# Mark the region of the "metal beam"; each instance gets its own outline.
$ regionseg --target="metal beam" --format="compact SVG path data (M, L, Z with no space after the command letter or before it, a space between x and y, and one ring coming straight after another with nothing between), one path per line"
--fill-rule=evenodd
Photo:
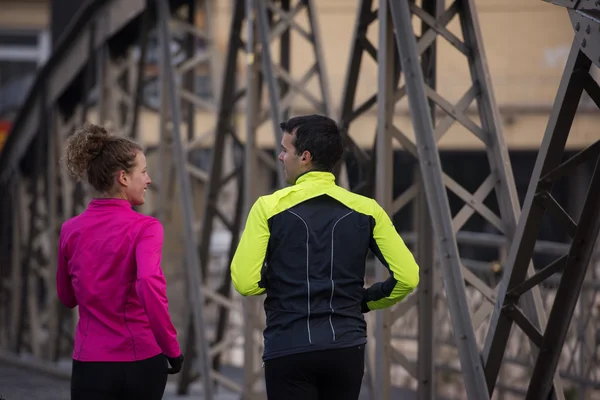
M418 337L417 378L418 382L417 391L419 400L427 400L435 398L435 367L434 362L436 353L434 328L435 292L434 277L436 273L434 268L436 259L435 246L435 238L427 204L423 175L419 169L415 169L413 182L418 183L418 193L415 200L416 216L416 230L418 234L418 239L416 249L416 257L420 267L420 280L418 294ZM437 86L437 43L434 42L422 55L421 62L424 82L435 91ZM435 19L439 18L444 9L444 3L436 0L425 0L422 4L423 11ZM430 99L428 104L430 117L435 122L435 103ZM433 28L427 22L421 21L421 31L423 35Z
M200 359L203 383L203 397L208 400L213 400L213 388L209 353L209 344L206 337L204 309L205 299L203 288L204 284L200 269L200 262L197 251L197 241L192 223L195 221L191 183L186 167L186 159L180 131L181 121L178 91L170 46L171 40L171 34L168 26L170 18L170 12L167 0L157 0L158 12L158 27L159 45L161 52L161 58L160 78L165 81L170 109L170 121L172 126L173 152L173 157L178 179L183 216L186 270L186 281L193 322L197 354Z
M255 142L256 131L265 123L270 123L276 141L280 141L279 121L290 112L294 99L299 95L313 104L315 112L331 115L331 108L327 77L319 43L319 30L311 1L256 1L236 0L233 4L228 47L218 104L215 108L217 115L211 161L205 187L203 213L199 251L204 277L210 276L208 268L211 236L217 228L230 234L230 246L227 265L219 271L223 278L213 287L204 287L208 307L216 307L218 316L211 352L213 379L218 383L249 398L260 395L260 345L252 338L261 334L264 324L258 305L259 299L246 299L244 306L244 333L234 329L230 321L231 315L241 313L240 300L231 293L229 265L238 241L244 217L256 197L272 190L269 174L275 173L278 177L278 188L283 184L281 170L278 166L276 148L269 153L262 152ZM221 372L221 356L239 336L244 337L244 379L241 387ZM314 64L298 77L289 72L291 62L290 35L298 33L298 38L307 40L315 55ZM179 393L185 393L189 385L196 377L193 371L185 371L179 382ZM237 67L240 55L246 62L247 80L239 83ZM319 81L319 97L306 90L307 81L316 75ZM272 57L270 49L278 43L281 48L279 63ZM231 168L227 169L225 158L227 152L231 152L236 164ZM244 128L237 126L236 120L241 110L246 119ZM308 15L308 31L296 20ZM227 210L223 198L229 193L233 200L228 202L233 209ZM269 99L262 101L263 82ZM193 343L187 339L186 349L194 349ZM257 187L257 182L267 183L265 187ZM196 357L193 353L188 369ZM241 158L242 145L244 145L244 154ZM250 186L244 182L254 182ZM207 309L206 314L214 314Z
M240 96L236 96L236 73L239 45L239 36L243 19L244 9L235 8L232 17L229 42L223 75L216 75L213 64L216 57L210 26L194 27L194 32L201 32L209 58L201 58L206 69L210 71L210 79L214 81L222 80L220 85L213 84L211 89L220 88L221 93L211 92L210 107L216 111L216 125L206 134L191 131L192 127L188 121L188 142L191 151L195 143L205 135L211 134L214 138L209 166L202 181L195 179L203 188L203 196L202 219L195 224L200 227L199 253L202 276L206 283L204 289L206 298L205 315L218 314L215 336L209 339L211 346L211 373L216 384L223 385L231 390L240 391L240 386L221 374L221 360L224 353L239 334L229 329L230 313L238 312L236 305L231 300L231 283L227 265L210 265L210 245L213 234L219 227L229 233L231 240L230 247L235 246L238 240L241 212L239 208L241 187L243 183L240 165L244 161L235 156L239 146L239 139L235 133L235 114ZM197 375L193 369L194 361L197 357L194 329L190 319L184 348L190 359L179 378L178 394L187 393L190 384L196 379ZM196 12L202 12L205 21L209 21L213 18L209 1L203 1L194 5ZM192 102L188 110L190 122L196 110L196 106ZM209 281L216 272L220 274L218 283ZM191 62L199 59L197 55L190 53ZM187 87L191 95L196 96L194 87ZM234 198L233 202L223 200L228 195ZM205 98L204 103L206 111L211 111L206 106L210 102ZM234 166L227 160L234 158ZM188 3L188 15L192 3Z
M590 310L599 291L595 271L588 272L594 280L582 283L591 242L569 244L542 243L535 244L542 253L562 255L561 261L534 272L529 262L530 277L519 281L508 292L493 288L503 265L508 265L507 277L516 271L499 250L496 263L462 254L462 244L506 248L512 242L534 252L535 237L520 242L514 239L519 211L506 145L502 137L473 0L458 0L443 9L442 1L384 2L379 10L372 10L373 1L361 0L342 104L341 126L352 128L352 122L373 106L378 106L377 144L372 157L353 144L351 128L345 139L351 163L360 165L361 181L353 190L377 198L392 216L409 205L419 214L418 241L412 232L402 236L409 245L415 243L422 274L419 292L392 310L367 315L378 320L368 349L375 341L376 371L369 365L368 376L376 382L370 396L383 399L393 397L399 365L418 380L420 398L430 398L443 384L435 384L437 371L462 373L472 394L474 378L463 375L477 369L477 362L462 366L462 372L449 365L454 363L444 356L458 339L461 359L480 354L459 336L452 338L458 325L468 338L477 331L478 338L498 296L497 311L515 319L523 329L506 338L510 346L490 340L500 334L498 319L489 328L488 347L484 348L488 378L497 381L488 391L526 395L526 387L510 377L494 376L492 364L523 370L531 363L526 347L516 344L528 335L531 341L550 350L537 356L536 345L532 351L533 360L538 360L529 384L531 393L538 382L546 391L555 376L588 391L598 386L593 373L598 366L590 357L581 356L596 340L596 321ZM161 125L157 196L150 196L142 211L170 222L171 212L182 211L187 244L185 247L189 326L198 326L198 308L204 316L204 338L198 339L197 329L187 330L185 371L180 376L180 394L200 375L209 389L216 384L243 395L245 399L261 398L260 332L265 324L259 298L243 302L232 293L228 265L216 266L211 258L209 244L215 231L228 231L231 238L227 258L231 260L245 213L256 197L270 190L277 163L271 150L268 154L257 148L256 130L267 121L277 141L279 135L277 120L290 115L296 96L302 96L318 113L332 115L326 70L312 1L236 0L223 76L215 77L213 63L219 58L213 51L210 26L192 24L194 12L203 12L210 23L209 1L167 2L174 9L166 34L161 20L159 37L171 36L170 42L186 54L161 68ZM145 32L153 24L142 0L98 2L96 10L75 24L69 39L41 73L13 130L14 134L0 159L0 165L13 164L12 172L2 171L1 206L14 220L0 228L0 346L14 351L17 342L37 360L69 358L77 314L64 309L54 298L53 260L57 228L67 218L81 211L90 192L86 186L70 180L63 168L59 170L60 146L74 128L90 118L120 134L136 138L138 115L145 105L140 94L151 81L144 71ZM455 122L465 126L485 144L491 171L472 194L461 184L461 177L451 176L442 161L437 165L427 163L440 155L436 143ZM473 84L455 105L438 93L433 55L438 38L443 38L466 56ZM594 44L599 30L591 12L597 11L593 2L566 2L581 52L596 65L600 57ZM361 104L354 105L363 54L370 54L379 64L379 88ZM316 63L305 73L293 77L291 37L294 34L310 42ZM585 211L587 218L569 218L551 201L543 203L577 237L591 238L597 217ZM449 319L441 290L428 217L439 232L446 232L447 242L438 240L437 249L450 250L450 260L441 256L448 302L454 311ZM393 124L395 103L408 94L413 125L420 128L416 143ZM127 48L113 40L135 16L141 31L140 57L131 48L114 58L115 48ZM243 383L223 372L224 356L244 336ZM597 158L600 141L540 179L556 179ZM50 139L38 174L21 162L35 137ZM393 185L395 172L404 174L410 170L438 179L423 183L416 177L408 191L396 193ZM218 95L200 97L193 86L198 69L209 70L210 81L217 82ZM419 165L399 168L394 164L393 139L414 156ZM212 158L200 166L191 156L205 137L214 135ZM196 108L216 117L215 127L201 133L202 126L192 119ZM397 341L411 340L419 343L417 361L398 352ZM596 104L600 104L600 90L591 77L582 75L582 85ZM379 50L367 39L367 28L379 20L381 41ZM409 23L397 25L399 6L421 21L412 31ZM95 79L85 65L98 64L97 105L91 95ZM247 68L246 82L237 82L238 55L242 55ZM62 106L65 89L77 93L77 105ZM459 208L436 195L447 191L464 202ZM306 84L316 73L320 89L317 95L307 91ZM446 27L458 17L462 28L462 40ZM586 291L581 313L572 311L581 291ZM189 181L187 193L177 192L173 183ZM589 186L588 207L597 195L597 185ZM201 210L196 219L189 207L197 199ZM196 52L194 42L206 42L208 52ZM486 221L487 227L472 228L471 218ZM514 298L524 299L517 306L499 308ZM554 395L563 396L560 382L554 378ZM553 306L546 330L544 306ZM35 134L41 122L50 132ZM29 188L38 187L41 192L32 198ZM264 182L262 189L244 182ZM401 72L398 51L404 55ZM467 307L456 313L456 303ZM399 86L402 71L406 85ZM470 119L475 112L481 124Z
M527 394L528 399L540 398L550 392L552 388L552 378L557 368L560 356L579 297L587 271L593 250L600 232L600 183L600 150L596 154L595 169L585 202L573 239L573 244L569 252L563 275L549 316L548 325L541 342L541 351L535 363Z
M394 86L395 53L392 22L387 7L387 1L382 1L378 11L379 24L378 87L377 99L379 104L378 111L378 122L376 140L376 156L377 162L375 171L378 181L375 185L375 198L385 211L389 213L393 203L393 152L391 144L391 132L386 128L392 123L393 97L393 91L389 89ZM393 322L390 308L376 312L374 332L375 346L374 391L371 396L376 399L389 399L391 395L391 376L390 372L392 364L390 355L393 351L391 347L391 326ZM386 270L379 260L376 260L376 268L375 279L380 282L386 279Z
M503 138L491 84L474 2L458 0L443 8L443 2L418 6L413 2L390 2L390 10L396 10L394 25L398 50L402 55L401 69L406 83L397 88L399 69L390 66L396 56L389 52L383 52L381 35L379 50L366 39L367 27L377 19L370 0L360 2L342 103L342 126L350 128L346 143L353 162L359 165L363 182L351 189L369 195L375 175L379 181L382 172L372 175L373 165L382 165L381 161L367 156L352 145L351 125L356 118L378 102L379 109L378 135L387 135L390 148L392 138L399 142L405 151L415 157L426 175L425 185L433 223L442 253L442 271L447 276L444 280L465 380L470 387L467 391L472 394L485 386L478 347L475 340L474 328L479 327L492 310L496 292L463 266L470 260L462 259L456 240L473 217L478 216L509 242L515 229L519 213L518 201L506 145ZM462 124L484 143L491 172L473 194L460 184L460 177L449 177L440 161L437 143L455 122ZM436 91L435 82L430 79L432 65L426 65L427 55L441 37L466 56L473 84L456 104L452 104ZM355 88L359 78L362 56L365 52L378 61L380 74L387 75L386 85L379 85L379 97L375 94L358 106L354 106ZM387 103L400 101L408 93L416 144L381 111L389 107ZM416 196L418 185L414 183L407 191L395 195L388 212L393 215L408 205ZM482 293L486 301L473 312L473 321L470 316L463 278L473 288ZM539 290L527 301L529 314L535 320L544 318ZM466 203L459 210L450 211L447 190ZM473 100L477 101L477 113L482 125L475 124L466 114ZM462 40L446 28L458 16L462 30ZM421 32L415 37L408 14L421 19ZM410 301L399 307L395 317L402 316ZM495 191L496 202L490 208L488 198ZM405 20L399 23L400 10L406 7ZM388 359L396 356L384 351L378 353ZM404 363L408 371L412 370L409 364ZM381 10L378 24L382 24ZM382 91L391 94L384 97ZM392 320L386 329L391 329ZM439 120L433 119L441 113Z
M494 387L512 324L515 321L536 344L540 351L537 357L532 378L529 383L528 398L545 398L551 393L558 398L564 394L552 385L552 377L556 372L558 357L566 336L598 231L598 214L588 201L598 201L598 183L592 182L578 225L567 215L551 194L552 186L558 178L570 174L577 165L588 159L596 160L600 152L599 141L569 161L562 162L566 143L584 88L590 93L599 93L598 85L589 75L591 60L580 50L581 40L576 37L572 45L555 101L554 108L547 127L524 204L523 215L516 232L509 255L505 276L500 286L497 304L493 313L484 351L486 375L490 393ZM527 278L527 271L541 223L546 211L560 222L573 239L573 243L564 258L567 264L554 262L531 277ZM523 315L518 304L522 294L541 283L549 276L564 269L548 324L537 328Z
M413 111L412 116L416 137L418 156L424 179L424 186L432 219L432 223L436 238L437 249L443 260L442 275L461 363L461 368L468 397L482 399L489 398L475 338L465 290L458 249L455 241L447 195L444 184L441 163L436 148L436 138L428 107L423 75L418 60L417 42L413 32L409 3L404 1L396 2L390 1L390 11L394 24L396 39L402 67L406 80L406 89L410 106Z
M143 11L145 7L145 0L113 0L105 1L89 0L86 5L82 6L70 30L67 31L49 59L38 74L31 90L12 128L4 148L8 150L0 153L0 183L4 183L10 175L14 173L20 161L34 138L41 123L38 110L43 99L46 107L51 107L63 93L87 62L89 54L89 39L90 31L87 26L93 18L96 22L95 43L96 49ZM41 86L47 84L45 99L40 98Z

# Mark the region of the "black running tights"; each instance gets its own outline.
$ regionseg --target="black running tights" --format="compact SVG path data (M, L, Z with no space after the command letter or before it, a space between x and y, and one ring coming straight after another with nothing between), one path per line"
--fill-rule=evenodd
M160 354L151 358L133 362L84 362L73 360L71 384L71 400L158 400L162 399L166 384L168 364L164 355Z
M291 355L265 361L265 376L268 400L358 400L364 371L364 344L347 348L332 350L310 352Z

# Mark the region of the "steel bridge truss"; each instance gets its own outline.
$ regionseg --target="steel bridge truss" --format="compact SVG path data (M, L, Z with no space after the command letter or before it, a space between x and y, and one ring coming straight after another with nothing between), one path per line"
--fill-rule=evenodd
M366 364L367 389L373 399L391 399L397 385L417 389L420 399L432 399L439 390L452 390L439 376L459 373L458 393L476 399L490 398L493 393L512 393L529 398L565 398L565 391L576 389L581 399L600 387L597 324L592 310L600 302L597 261L594 245L600 229L599 141L564 161L565 145L583 90L600 108L600 88L589 73L592 64L600 65L600 28L594 16L600 9L594 2L552 1L568 8L576 34L521 213L487 64L474 0L414 1L360 0L339 116L347 149L346 163L336 170L339 177L356 165L362 180L349 189L377 199L392 216L409 209L414 217L414 232L402 234L421 264L421 282L416 293L393 309L367 314L370 338ZM248 209L257 197L284 184L275 156L281 135L278 125L301 100L317 113L333 116L333 109L314 0L238 0L232 1L229 40L224 58L219 54L213 39L213 1L115 0L105 2L89 1L42 71L12 131L7 150L0 158L0 198L3 224L0 228L0 345L3 357L27 352L40 364L69 358L77 315L61 306L55 296L56 247L61 222L83 210L92 193L84 183L73 181L61 166L62 144L75 128L90 120L142 142L156 176L153 192L139 211L156 216L183 241L177 276L183 278L185 295L180 333L187 362L178 378L179 393L187 393L192 383L199 380L206 400L224 389L240 393L243 399L265 398L260 359L264 319L259 298L241 300L232 293L228 268ZM439 146L440 140L457 126L479 139L486 152L490 168L478 187L468 189L460 176L450 176ZM470 79L458 99L445 94L436 76L440 48L447 45L464 55ZM577 173L579 164L594 164L581 209L572 217L551 196L554 181ZM353 123L375 107L378 121L372 151L356 145ZM394 153L410 154L415 163L412 185L405 192L394 191ZM536 239L545 210L572 236L571 244L546 243ZM292 34L309 46L315 60L307 71L292 71ZM356 90L361 76L368 73L368 57L376 63L377 90L363 101ZM230 241L225 262L215 261L209 245L216 231L227 231ZM464 245L498 248L497 264L464 255ZM160 125L157 138L143 137L142 115ZM533 253L553 254L557 259L546 267L532 266ZM468 230L470 220L483 220L493 234ZM264 132L273 136L276 149L264 150ZM231 359L231 349L242 346L242 362ZM377 264L367 280L386 278ZM411 116L403 121L396 113L404 107ZM241 381L235 378L234 363L244 371ZM450 204L456 200L462 202L456 211Z

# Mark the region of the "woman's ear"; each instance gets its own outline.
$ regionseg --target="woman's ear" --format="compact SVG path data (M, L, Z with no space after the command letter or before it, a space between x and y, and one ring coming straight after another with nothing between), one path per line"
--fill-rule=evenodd
M118 174L118 181L120 185L124 186L128 186L128 181L126 172L124 170L120 170Z

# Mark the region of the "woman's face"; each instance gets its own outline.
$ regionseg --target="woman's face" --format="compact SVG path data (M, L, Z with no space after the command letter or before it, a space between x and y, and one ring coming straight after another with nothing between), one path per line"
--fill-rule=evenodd
M124 196L132 205L137 206L145 204L145 196L147 188L151 183L151 180L147 172L147 165L145 156L141 151L136 154L136 164L130 172L125 174L124 180L126 184L124 186L123 192Z

